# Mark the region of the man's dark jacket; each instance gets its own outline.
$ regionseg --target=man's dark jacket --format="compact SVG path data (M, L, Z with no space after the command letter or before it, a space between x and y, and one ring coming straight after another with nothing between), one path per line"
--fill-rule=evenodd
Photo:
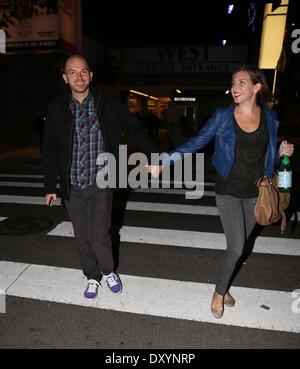
M69 95L65 95L57 98L49 103L45 125L43 151L43 157L45 184L45 194L57 193L56 185L58 176L60 179L60 193L62 198L69 200L71 187L70 174L72 160L72 156L74 129L73 119L69 106ZM117 97L110 93L96 90L92 87L90 90L94 98L98 118L105 145L105 151L113 154L116 159L116 168L118 168L119 150L119 145L122 144L122 132L146 154L149 156L152 152L157 152L156 146L149 136L144 133L141 122L123 105Z

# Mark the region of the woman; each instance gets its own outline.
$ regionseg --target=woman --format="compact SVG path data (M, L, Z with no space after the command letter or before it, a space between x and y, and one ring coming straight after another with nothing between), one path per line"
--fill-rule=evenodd
M211 305L212 314L217 318L221 318L224 311L224 306L234 306L235 302L229 291L231 280L238 262L243 253L246 241L255 226L254 207L259 193L254 181L265 173L271 178L274 174L275 163L283 153L291 157L293 150L293 145L283 141L279 149L279 156L276 148L278 136L278 120L275 112L269 109L273 102L273 97L267 85L264 74L256 66L242 66L233 73L231 91L234 101L234 106L226 109L218 109L199 132L198 136L191 139L164 157L162 167L151 166L150 169L153 176L157 176L163 167L177 160L181 159L184 153L193 153L205 146L211 139L215 138L215 151L213 157L213 164L217 171L215 191L216 191L216 202L224 230L227 246L224 256L219 269L216 286ZM174 159L168 157L175 153Z

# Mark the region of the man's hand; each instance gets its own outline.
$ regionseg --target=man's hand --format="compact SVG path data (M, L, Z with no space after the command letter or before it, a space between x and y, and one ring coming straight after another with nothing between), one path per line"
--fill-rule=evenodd
M56 194L46 194L45 197L46 201L46 205L49 206L53 207L51 206L53 206L55 201L56 201ZM51 204L50 202L51 199Z

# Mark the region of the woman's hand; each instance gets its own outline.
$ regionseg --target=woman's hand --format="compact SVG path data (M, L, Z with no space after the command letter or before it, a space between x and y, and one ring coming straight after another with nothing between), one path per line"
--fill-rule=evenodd
M279 148L279 156L281 157L283 155L292 156L294 149L294 145L289 143L286 141L282 141L282 142Z

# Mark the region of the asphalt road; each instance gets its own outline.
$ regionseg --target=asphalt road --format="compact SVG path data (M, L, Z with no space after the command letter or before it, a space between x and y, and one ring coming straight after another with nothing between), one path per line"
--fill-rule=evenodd
M210 313L211 292L215 281L219 261L223 251L222 226L218 216L201 214L205 206L215 211L214 185L211 181L205 188L207 196L196 200L186 200L183 193L151 193L137 192L116 194L113 213L114 247L117 270L123 281L124 292L118 297L110 295L104 285L100 289L97 303L87 304L82 299L84 280L81 275L79 262L72 235L67 230L70 225L64 206L47 207L39 203L32 204L29 199L43 197L42 177L32 177L29 171L22 169L8 173L2 172L0 179L1 206L0 217L10 219L18 217L42 217L53 220L53 224L49 229L29 235L10 235L0 234L0 262L2 299L5 303L5 312L0 313L0 348L76 349L87 348L101 349L103 365L114 359L115 364L132 367L135 361L125 363L124 352L133 349L166 349L170 353L175 349L196 354L196 360L200 360L199 349L300 349L300 301L291 294L300 292L300 236L299 217L289 221L285 235L281 238L279 224L257 229L256 248L246 260L234 281L232 290L236 292L236 305L232 310L226 309L223 319L215 320ZM158 364L148 351L139 357L139 364ZM299 212L298 197L294 196L288 215ZM180 207L173 212L164 210L168 204L176 204ZM111 357L115 350L116 356L119 349L123 349L119 357ZM153 204L154 210L147 210L147 204ZM197 206L194 214L188 206ZM128 202L133 210L125 209ZM168 359L160 357L161 363Z

